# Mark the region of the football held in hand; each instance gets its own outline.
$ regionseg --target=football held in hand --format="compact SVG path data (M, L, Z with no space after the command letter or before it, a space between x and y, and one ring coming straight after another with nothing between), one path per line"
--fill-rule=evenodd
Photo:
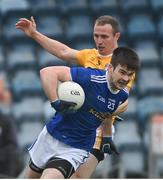
M83 88L77 83L71 81L67 81L67 82L60 83L58 86L58 97L61 101L62 100L70 102L73 102L77 104L77 105L74 106L73 109L76 110L80 108L82 108L80 107L84 104L85 98L85 94Z

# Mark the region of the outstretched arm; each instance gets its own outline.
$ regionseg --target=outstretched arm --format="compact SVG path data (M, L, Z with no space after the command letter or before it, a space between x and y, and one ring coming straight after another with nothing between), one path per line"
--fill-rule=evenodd
M77 63L76 58L76 54L78 51L69 47L66 45L58 41L54 40L50 38L49 38L41 33L37 31L36 26L36 25L35 21L33 17L31 17L30 20L29 20L25 18L20 18L18 22L16 23L16 27L17 29L21 29L26 35L33 39L37 42L45 49L50 53L63 60L68 61L73 63Z
M59 66L51 66L53 67L49 67L43 68L40 72L40 76L43 88L46 95L51 102L53 102L58 98L57 95L57 89L59 81L63 82L71 80L70 69L69 67Z

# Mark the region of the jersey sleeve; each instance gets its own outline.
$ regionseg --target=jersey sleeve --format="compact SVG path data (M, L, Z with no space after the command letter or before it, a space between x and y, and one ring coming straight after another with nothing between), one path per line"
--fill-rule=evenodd
M82 66L84 66L86 59L86 57L88 50L89 49L86 49L78 51L76 55L76 60L77 58L78 64L80 64Z
M89 86L90 80L89 69L87 68L79 67L75 67L70 69L72 81L73 81L79 84L83 87L84 86Z
M86 64L91 61L93 60L91 59L95 59L96 62L97 60L97 56L96 52L97 54L96 50L97 51L94 47L93 49L84 49L77 52L76 57L78 64L84 67L88 66ZM95 66L92 66L92 62L90 65L89 63L89 67L93 68Z

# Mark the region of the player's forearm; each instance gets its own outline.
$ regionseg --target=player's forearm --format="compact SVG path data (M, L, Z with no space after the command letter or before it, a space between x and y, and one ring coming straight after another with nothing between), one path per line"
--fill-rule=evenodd
M107 118L106 118L102 125L103 136L110 136L111 138L112 134L112 121L111 117Z
M51 102L55 101L57 98L57 91L58 81L57 74L52 74L51 71L49 71L45 68L40 71L40 76L43 89L46 95Z
M31 37L37 42L45 49L50 53L63 60L68 60L70 59L67 54L67 51L71 50L68 46L60 42L53 39L49 38L41 33L37 31L35 31L32 35Z

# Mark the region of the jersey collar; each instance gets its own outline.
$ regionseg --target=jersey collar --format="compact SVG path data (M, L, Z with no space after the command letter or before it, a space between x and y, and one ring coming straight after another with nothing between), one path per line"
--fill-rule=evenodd
M102 55L98 53L98 57L104 58L108 58L112 56L114 54L112 53L108 55Z

